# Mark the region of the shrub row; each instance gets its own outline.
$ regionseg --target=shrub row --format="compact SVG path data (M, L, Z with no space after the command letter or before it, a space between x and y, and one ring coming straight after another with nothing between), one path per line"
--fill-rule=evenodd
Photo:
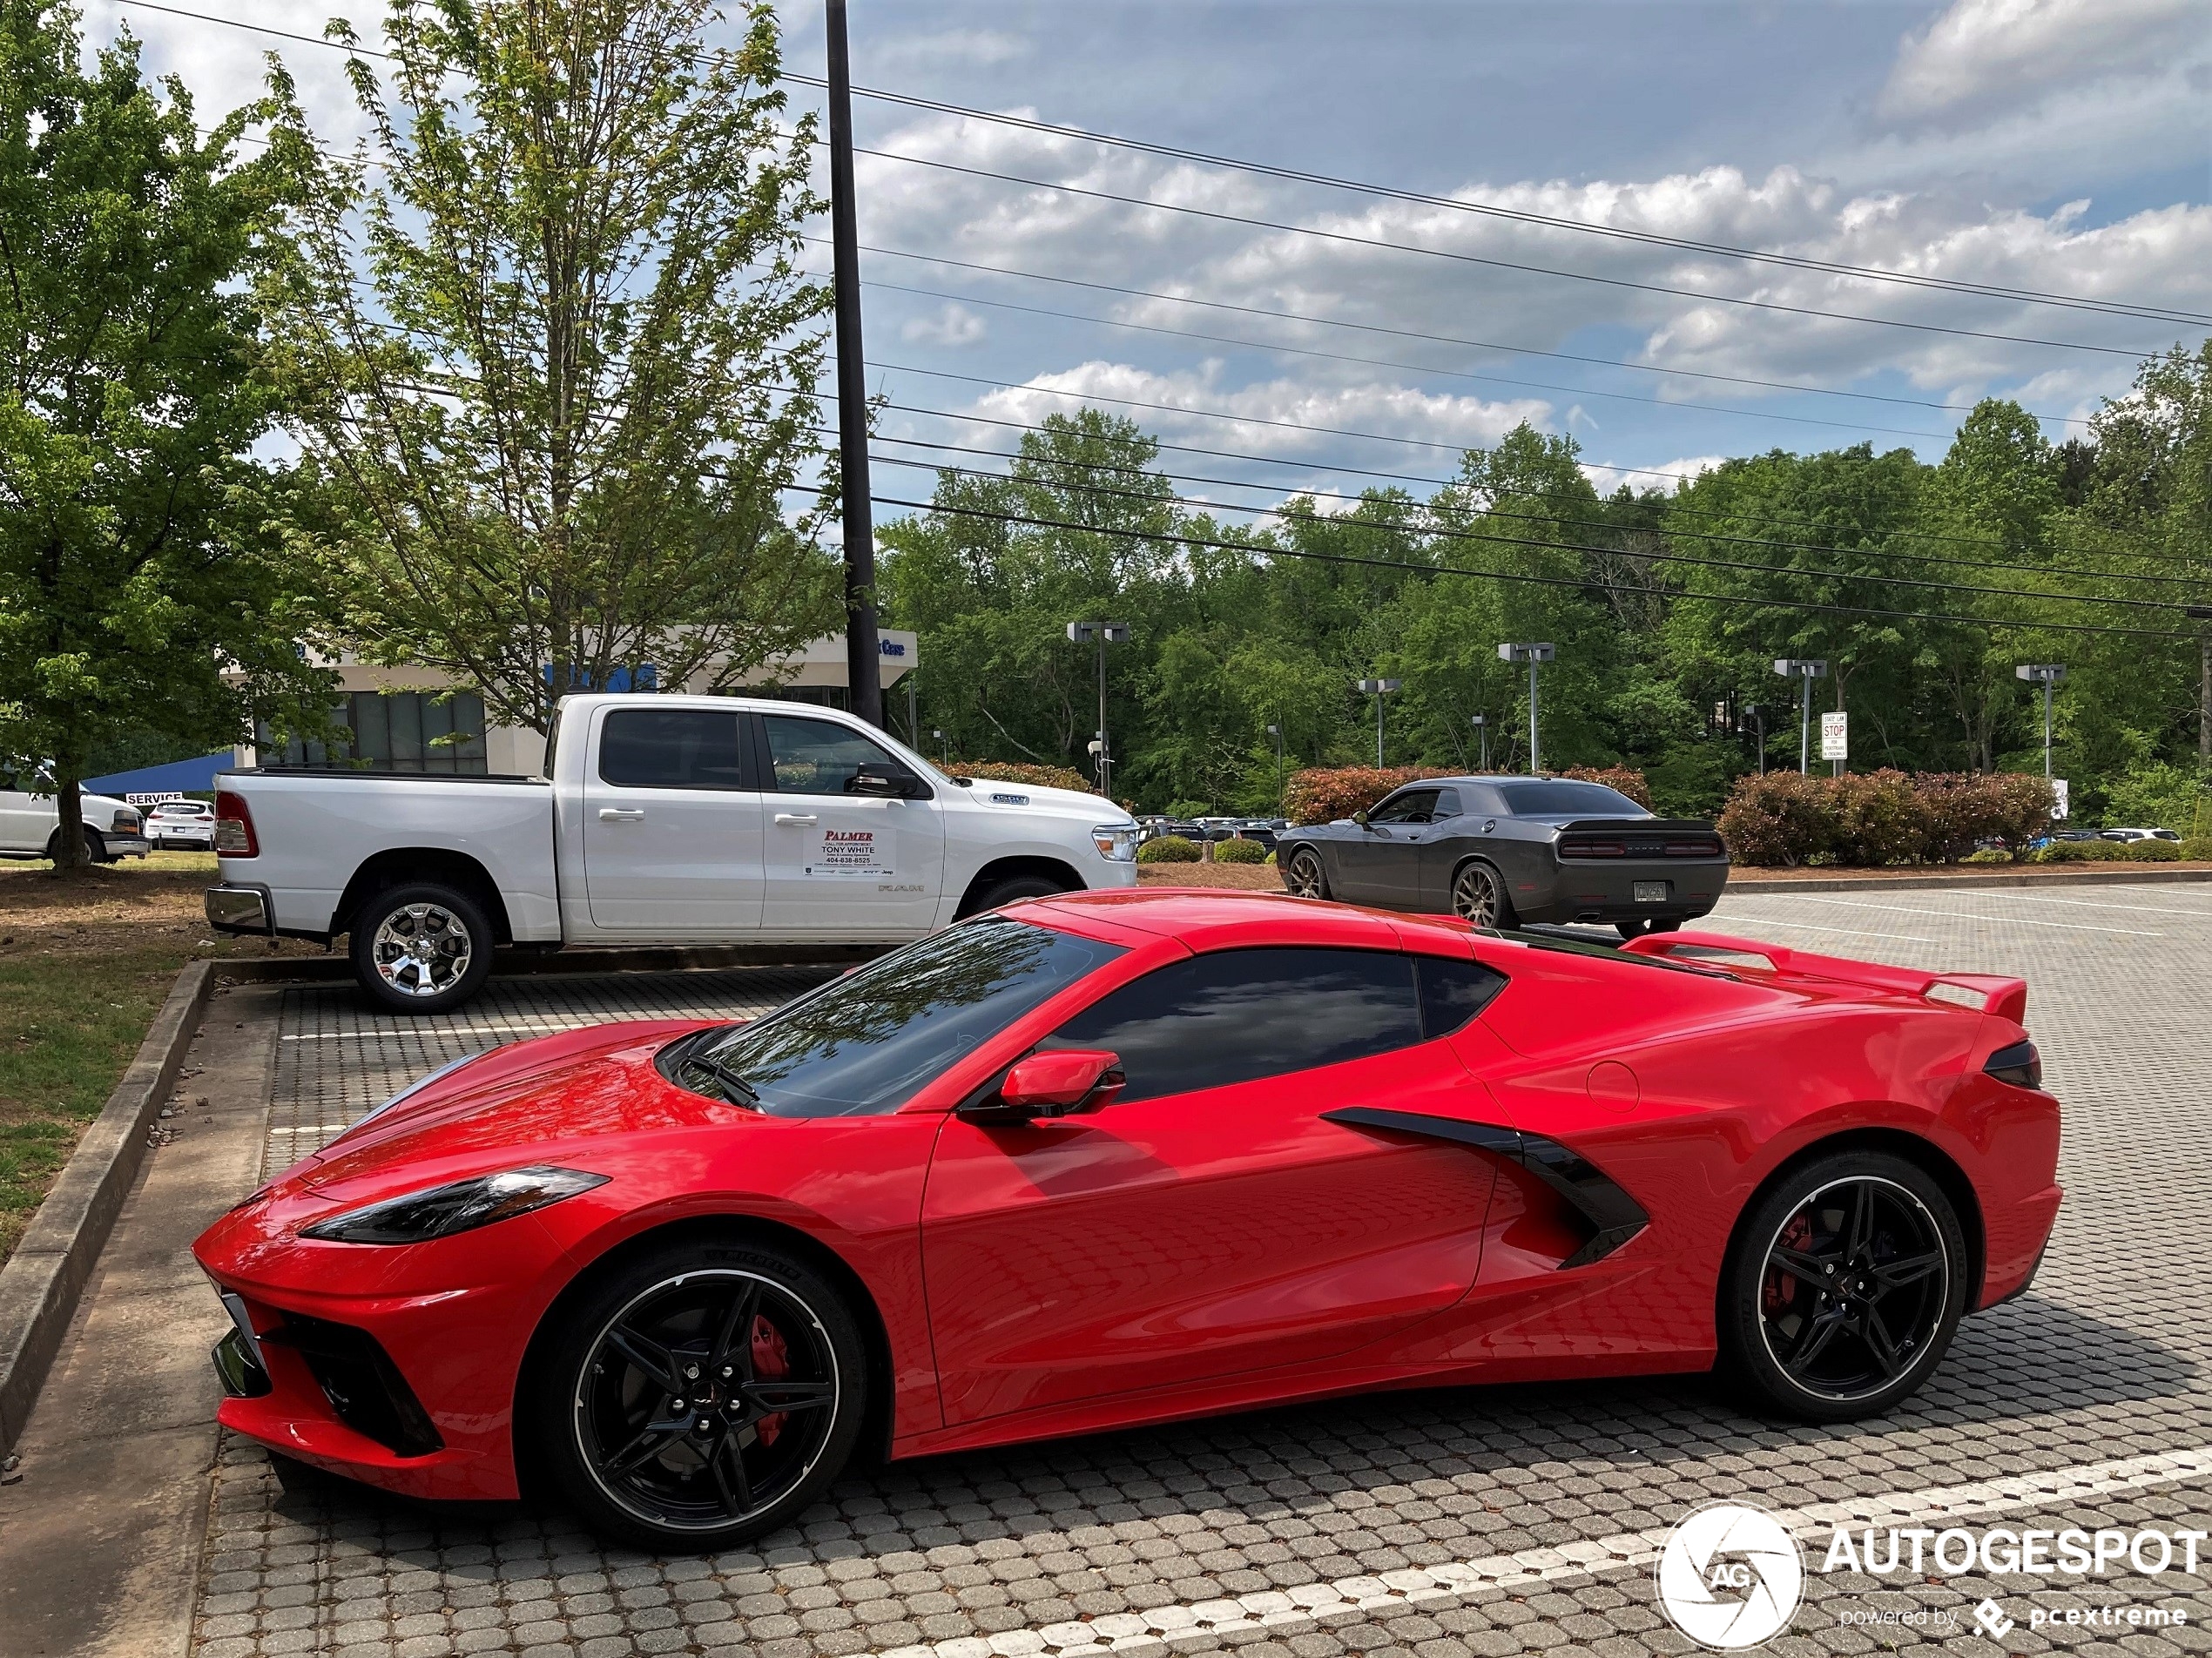
M2054 798L2047 779L2017 774L1914 774L1883 770L1838 778L1779 772L1739 778L1717 821L1734 862L1743 865L1795 866L1814 861L1859 866L1954 863L1972 854L1979 841L2000 841L2016 860L2050 828Z
M2101 839L2087 841L2054 842L2033 854L2030 861L2041 863L2101 862L2127 861L2145 862L2212 861L2212 837L2201 837L2177 842L2148 840L2124 843Z
M1463 774L1446 769L1437 768L1354 766L1304 769L1293 774L1285 788L1284 815L1300 826L1349 818L1357 811L1370 809L1404 784L1426 778ZM1558 774L1601 783L1618 790L1649 810L1652 803L1642 772L1631 767L1573 768Z

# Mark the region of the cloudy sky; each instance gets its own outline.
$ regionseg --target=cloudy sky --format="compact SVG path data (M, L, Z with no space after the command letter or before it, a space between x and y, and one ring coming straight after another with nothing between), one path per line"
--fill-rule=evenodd
M1871 442L1939 456L1963 407L1992 392L2020 398L2059 439L2133 376L2135 354L2202 337L2204 325L1839 276L1263 176L863 98L857 109L861 239L868 346L887 436L1008 449L1022 423L1092 397L1176 443L1258 459L1170 453L1192 495L1258 504L1292 486L1354 491L1379 474L1442 477L1460 445L1487 442L1521 420L1575 435L1601 485L1657 484L1713 455ZM1947 3L1676 3L1669 0L1289 3L851 0L855 82L944 102L1581 224L2140 308L2212 313L2212 0L1952 0ZM181 68L212 108L247 95L268 40L98 0L86 14L96 37L127 16L158 66ZM328 132L351 131L334 52L279 44ZM188 8L314 32L328 5L305 0L177 0ZM819 7L788 0L791 65L821 71ZM880 495L924 494L927 475L882 467Z

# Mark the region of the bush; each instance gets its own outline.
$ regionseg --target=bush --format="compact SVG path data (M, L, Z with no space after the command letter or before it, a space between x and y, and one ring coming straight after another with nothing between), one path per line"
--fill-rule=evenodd
M2183 860L2194 862L2212 862L2212 836L2185 839L2179 846Z
M1148 839L1139 846L1136 860L1141 864L1194 863L1200 861L1201 854L1197 844L1184 836L1168 835Z
M2120 847L2123 857L2128 861L2157 862L2181 862L2183 857L2182 845L2177 842L2154 839L2128 843Z
M1627 796L1647 811L1653 810L1652 798L1643 771L1626 766L1614 766L1602 768L1569 767L1560 775L1588 781L1608 786Z
M2100 839L2086 841L2055 841L2032 855L2030 861L2039 863L2107 862L2121 860L2126 850L2121 844Z
M1862 866L1918 863L1926 853L1926 817L1912 777L1893 768L1820 780L1833 795L1837 820L1831 848L1838 863Z
M1754 866L1797 866L1831 851L1838 833L1831 792L1823 785L1828 781L1786 772L1740 778L1723 809L1717 826L1734 862Z
M1283 812L1294 825L1307 826L1350 818L1355 812L1371 808L1401 785L1423 778L1453 775L1447 771L1407 767L1375 767L1302 768L1286 781Z
M1264 864L1269 857L1268 850L1257 840L1242 838L1236 838L1214 844L1213 860L1217 863L1248 865Z
M950 775L1044 787L1060 788L1096 794L1096 784L1071 768L1028 763L978 760L951 763L942 768Z

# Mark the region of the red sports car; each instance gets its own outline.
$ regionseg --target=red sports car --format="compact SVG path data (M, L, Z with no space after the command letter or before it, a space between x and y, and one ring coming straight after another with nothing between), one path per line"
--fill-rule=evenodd
M862 1447L900 1458L1388 1386L1703 1370L1718 1363L1771 1411L1824 1421L1884 1410L1925 1380L1964 1315L2021 1292L2033 1275L2058 1204L2059 1105L2041 1087L2020 981L1900 970L1690 931L1639 939L1620 950L1284 896L1157 889L1054 896L979 917L883 957L750 1024L660 1021L603 1027L502 1047L422 1080L225 1216L196 1246L236 1324L217 1351L225 1423L294 1458L421 1498L510 1498L539 1477L603 1529L655 1547L719 1547L790 1519Z

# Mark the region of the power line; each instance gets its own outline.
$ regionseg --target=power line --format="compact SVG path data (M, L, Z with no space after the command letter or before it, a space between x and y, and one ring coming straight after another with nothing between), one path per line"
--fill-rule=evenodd
M2119 356L2140 362L2157 354L2155 351L2014 334L1793 305L1541 266L1447 249L1435 248L1180 204L1159 202L1143 198L921 157L855 146L855 152L899 163L1143 208L1350 245L1618 288L1831 321L1844 321L1928 334Z
M879 158L1212 220L1576 281L1765 311L1953 336L2122 356L2141 361L2155 353L2079 341L2058 340L1791 305L1412 245L1107 192L855 145L855 152ZM1009 117L875 89L854 88L860 96L1072 136L1092 141L1284 177L1298 177L1292 170L1278 169ZM1949 279L1923 279L1865 267L1833 266L1834 273L2045 304L2054 304L2155 320L2212 323L2212 317L2154 308L2118 309L2105 302L2069 296L1959 285L1951 288ZM156 3L156 0L118 0L120 3L196 20L216 23L307 44L391 60L395 54ZM1474 212L1492 211L1507 217L1524 217L1516 212L1311 175L1305 180ZM1560 219L1554 227L1619 233L1633 239L1678 246L1675 239ZM1757 250L1734 249L1716 244L1700 250L1737 258L1755 256ZM780 77L795 84L823 86L822 79L786 71ZM683 55L691 59L725 59L729 54L708 49ZM1796 255L1757 255L1784 265L1796 262ZM1804 268L1820 268L1821 261L1808 261Z
M1404 339L1581 363L1644 374L1963 414L1973 412L1975 406L1729 374L1665 365L1646 364L1318 316L1022 270L862 243L862 253L964 270L1280 320L1362 332ZM2087 419L2038 414L2033 418L2054 424L2089 426ZM822 244L826 239L810 236L804 240Z
M2005 618L1756 598L1602 583L1581 578L1553 577L1433 565L1410 565L1399 561L1282 547L1260 547L1210 538L1119 528L1109 529L1073 522L877 495L874 503L1047 529L1058 529L1267 557L1289 556L1335 563L1467 576L1581 590L1594 588L1662 598L1737 605L1770 610L1838 614L2078 633L2169 639L2189 637L2180 632L2106 624L2058 623L2022 623ZM1614 549L1578 549L1566 543L1541 543L1555 550L1583 550L1613 554Z
M2033 564L1960 558L1888 549L1846 549L1831 545L1687 529L1677 525L1619 524L1541 513L1512 512L1488 507L1486 516L1627 534L1664 536L1668 539L1757 547L1788 551L1831 554L1840 557L1877 558L1973 570L2000 570L2035 575L2071 575L2122 583L2190 586L2194 578L2055 564ZM1284 493L1288 487L1276 482L1231 479L1148 468L1123 462L1087 461L1069 462L927 440L890 437L878 433L872 441L1008 461L1026 459L1044 466L1072 465L1144 476L1160 476L1174 482ZM1301 488L1288 490L1290 495L1360 506L1366 498L1331 490ZM1429 533L1421 526L1364 518L1356 522L1376 523L1416 534ZM1811 571L1787 566L1759 566L1788 574L1831 574L1852 580L1848 573ZM1224 502L1217 504L1228 510L1253 512L1269 509ZM887 457L886 463L921 465ZM974 475L1011 478L1011 473ZM1622 549L1623 556L1642 556Z
M1488 535L1448 528L1356 519L1321 519L1325 522L1366 529L1392 530L1424 538L1556 551L1568 551L1772 576L1856 582L2006 598L2149 610L2171 615L2182 608L2178 601L2160 601L2023 590L1919 578L1843 571L1818 570L1674 553L1541 540L1529 537ZM1288 522L1300 516L1280 509L1245 507L1079 483L1066 486L1086 495L1134 500L1151 504L1220 508ZM950 472L982 479L1002 480L1006 475L883 456L886 464ZM1586 521L1548 521L1614 530L1615 526L1588 525ZM2033 628L2041 623L2006 620L2000 624ZM1616 584L1590 578L1583 585L1609 588ZM1088 526L1098 533L1117 533L1098 526ZM1683 593L1674 596L1703 597L1710 595Z
M854 96L1226 169L1615 239L1946 293L2084 310L2097 313L2189 324L2212 324L2212 314L2039 290L1973 282L1676 237L1346 179L1277 165L1246 161L1190 149L965 106L914 95L855 85ZM784 78L816 87L825 84L818 78L786 71Z

